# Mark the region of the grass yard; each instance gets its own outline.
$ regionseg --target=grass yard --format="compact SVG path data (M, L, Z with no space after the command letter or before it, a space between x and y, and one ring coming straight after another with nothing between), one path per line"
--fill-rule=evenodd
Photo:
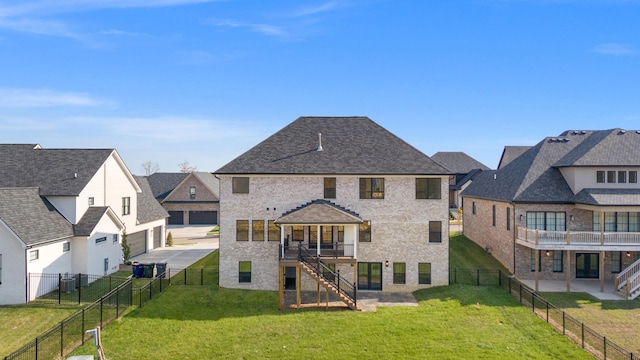
M449 253L450 269L458 268L459 269L490 269L501 270L506 273L510 273L508 271L500 262L490 255L481 247L461 234L455 234L450 237L450 248Z
M539 294L551 303L563 309L566 313L583 322L588 326L629 351L635 354L640 354L640 343L638 339L638 334L640 334L640 297L632 301L620 300L599 300L586 293L551 293L547 292Z
M276 292L235 290L196 286L174 286L143 307L132 312L104 330L102 340L105 353L110 360L125 359L192 359L237 358L252 359L269 358L298 359L349 358L390 358L487 359L520 359L543 358L588 359L593 358L558 333L500 289L463 286L440 287L416 292L420 307L397 307L379 308L377 312L328 311L278 311ZM93 354L96 350L88 343L73 355Z
M6 356L32 340L69 316L79 311L81 307L74 305L59 305L37 304L34 305L0 306L0 340L0 357Z

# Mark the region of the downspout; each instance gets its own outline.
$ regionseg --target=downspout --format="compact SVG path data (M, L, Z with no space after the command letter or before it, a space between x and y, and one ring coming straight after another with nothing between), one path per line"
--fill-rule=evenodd
M31 248L30 246L26 246L24 252L24 260L25 260L24 264L25 272L24 271L25 277L25 304L29 304L29 291L30 285L29 281L28 264L28 252Z
M513 208L513 227L512 232L513 252L513 273L515 276L516 272L516 262L517 264L516 257L516 239L517 229L516 218L517 220L515 204L511 202L511 204Z

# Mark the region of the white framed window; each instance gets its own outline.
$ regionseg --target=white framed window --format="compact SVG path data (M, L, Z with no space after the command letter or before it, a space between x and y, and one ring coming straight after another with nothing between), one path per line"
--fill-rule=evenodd
M196 197L196 188L195 186L191 186L190 189L190 199L195 199Z
M122 200L122 214L125 215L129 215L130 213L130 197L123 197Z
M94 197L89 197L88 200L88 204L89 206L93 206L95 204L95 200Z
M113 243L117 243L119 241L119 237L118 234L113 234Z
M106 235L105 237L101 237L96 239L95 242L97 244L104 242L106 242L107 238Z
M63 245L63 252L66 252L70 251L70 242L64 242Z
M30 261L34 261L39 259L39 250L31 250L29 253L29 259Z

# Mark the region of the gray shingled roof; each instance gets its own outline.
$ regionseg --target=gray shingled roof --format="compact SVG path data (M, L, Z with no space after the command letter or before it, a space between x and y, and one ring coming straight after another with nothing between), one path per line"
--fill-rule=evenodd
M490 170L490 168L463 152L436 152L431 158L448 169L457 174L466 174L475 169L486 170Z
M482 171L481 169L475 169L473 170L472 170L464 176L460 176L460 178L456 177L456 183L448 187L452 190L460 190L464 184L476 178Z
M153 195L147 178L142 176L134 176L135 179L142 191L143 192L137 194L137 220L140 224L162 219L167 218L169 215Z
M148 183L152 191L154 197L160 201L164 200L188 175L189 177L189 173L155 173L147 176Z
M282 214L282 216L276 219L275 223L280 224L351 224L362 223L362 220L358 214L325 199L317 199Z
M567 131L556 137L548 137L499 170L487 172L483 171L462 194L466 196L514 202L567 203L573 203L577 200L560 172L559 167L570 166L623 166L640 165L640 134L634 131L628 131L622 134L619 129L596 131ZM637 154L634 161L628 157L628 153ZM604 160L611 162L606 164Z
M212 173L208 172L194 172L193 175L197 177L200 181L212 191L216 198L219 198L219 179L216 178Z
M90 236L93 231L97 225L109 208L105 206L100 207L96 206L94 207L89 207L82 217L74 227L74 231L76 236Z
M575 197L575 203L600 206L640 206L640 189L582 189Z
M74 237L73 227L50 203L40 196L38 188L5 188L0 190L0 220L4 222L26 245L36 245L42 243Z
M301 117L216 171L220 174L371 174L379 175L390 174L415 174L434 175L449 174L450 172L418 150L366 117ZM322 134L322 151L317 151L319 143L319 133Z
M33 144L23 144L21 145L6 145L0 146L0 187L4 188L23 187L39 187L41 195L76 196L81 192L105 161L115 151L111 149L33 149Z
M531 148L531 146L505 146L498 166L498 170L505 166L516 158L518 157Z

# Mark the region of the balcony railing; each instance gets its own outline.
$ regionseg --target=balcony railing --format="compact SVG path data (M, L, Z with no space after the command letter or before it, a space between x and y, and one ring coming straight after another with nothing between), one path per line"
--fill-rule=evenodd
M607 232L571 231L552 231L528 229L523 227L517 227L517 238L519 241L534 245L554 245L599 246L638 246L640 249L640 233L636 232Z
M332 243L320 243L320 257L327 258L339 258L344 257L351 258L355 258L354 248L354 244L346 244L342 242L336 242ZM280 259L288 259L297 256L299 247L301 243L292 241L287 244L280 247ZM310 251L315 254L317 254L317 244L306 244L304 245Z

